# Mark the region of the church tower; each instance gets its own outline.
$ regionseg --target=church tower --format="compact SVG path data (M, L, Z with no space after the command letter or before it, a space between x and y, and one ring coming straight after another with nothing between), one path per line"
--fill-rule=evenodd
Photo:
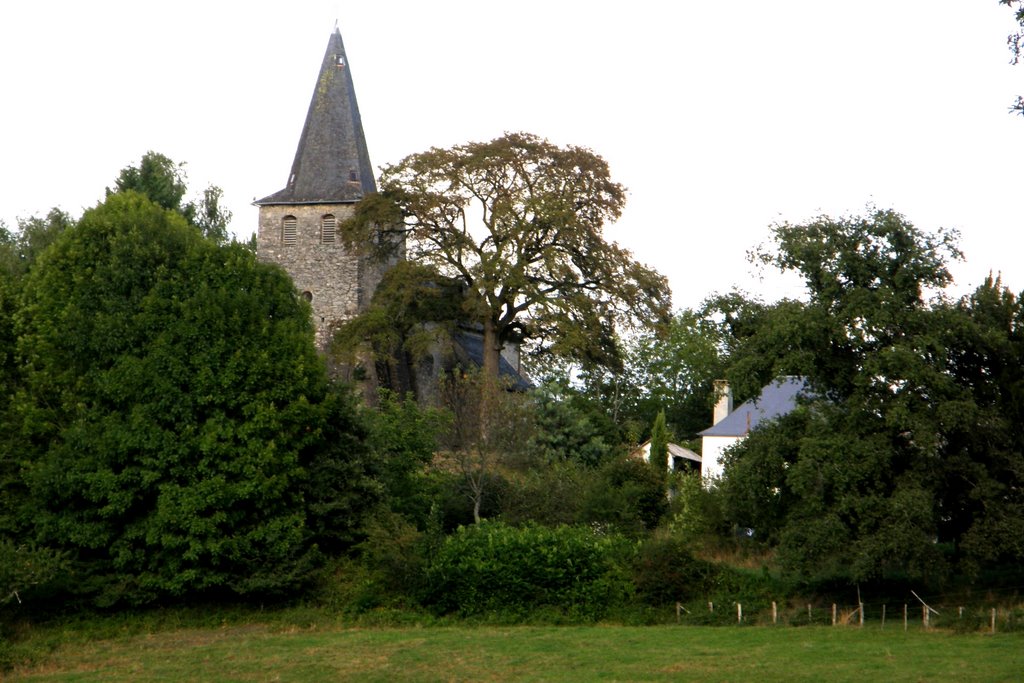
M353 254L344 247L337 226L353 214L356 203L367 194L377 191L355 95L351 71L339 30L335 29L329 40L286 187L279 191L254 202L259 208L257 251L260 260L279 264L290 274L298 290L311 303L318 347L325 348L332 325L349 319L366 308L387 265Z

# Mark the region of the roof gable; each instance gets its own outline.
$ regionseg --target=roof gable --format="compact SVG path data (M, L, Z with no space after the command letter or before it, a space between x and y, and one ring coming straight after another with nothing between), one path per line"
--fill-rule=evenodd
M726 417L711 427L700 432L700 436L725 436L738 437L745 436L760 423L786 415L796 408L798 397L809 389L806 380L801 377L785 377L765 385L757 398L746 401Z
M339 30L335 29L329 40L286 187L282 190L256 201L256 205L283 204L351 203L377 191L355 95L350 67Z

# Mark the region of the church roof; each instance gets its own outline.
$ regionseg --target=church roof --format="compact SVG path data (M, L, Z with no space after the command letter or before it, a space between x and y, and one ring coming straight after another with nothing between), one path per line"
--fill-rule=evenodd
M303 128L287 185L284 189L256 201L256 205L340 203L356 202L365 195L377 191L356 99L351 72L339 29L335 29L330 38Z
M727 416L711 427L700 432L700 436L745 436L761 422L781 417L796 409L798 396L807 394L808 386L805 378L801 377L788 376L772 382L762 388L760 395L755 399L748 400Z

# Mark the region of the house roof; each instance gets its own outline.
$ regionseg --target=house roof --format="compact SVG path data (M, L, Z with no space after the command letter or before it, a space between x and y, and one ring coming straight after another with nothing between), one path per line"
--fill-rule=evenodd
M470 332L460 331L453 335L454 341L464 350L470 361L478 367L483 367L483 336ZM499 359L499 375L510 380L512 389L519 391L526 391L533 388L533 384L502 355Z
M669 458L682 458L700 463L702 460L701 456L695 452L678 444L669 442L667 445ZM647 440L635 449L631 454L632 457L640 457L646 460L649 459L651 441Z
M290 204L352 203L377 190L355 96L351 71L339 30L335 29L329 40L286 187L275 193L253 202L257 205Z
M761 422L777 418L789 413L797 406L797 398L808 389L806 379L801 377L784 377L763 387L759 396L745 402L716 424L700 432L700 436L745 436Z

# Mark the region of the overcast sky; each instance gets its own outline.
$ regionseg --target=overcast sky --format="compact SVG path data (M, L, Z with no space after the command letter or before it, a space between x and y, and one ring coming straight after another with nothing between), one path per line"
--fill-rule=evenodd
M625 214L607 235L670 278L676 307L696 307L707 295L738 287L771 300L799 289L775 276L759 282L744 254L766 238L772 222L862 212L867 203L897 210L922 229L958 228L967 261L955 268L958 293L979 284L991 269L1016 291L1024 290L1021 165L1024 154L1024 119L1007 114L1008 105L1024 90L1024 67L1009 67L1005 39L1014 26L1011 12L993 0L860 0L844 3L803 0L744 3L697 1L617 3L591 0L307 2L56 2L7 3L0 12L0 219L9 224L57 205L75 215L99 201L122 167L136 163L148 149L185 162L194 194L210 183L223 187L234 234L248 239L257 223L252 200L283 188L327 41L337 19L345 42L373 164L393 163L410 153L524 130L563 144L586 145L609 160L614 178L630 189Z

